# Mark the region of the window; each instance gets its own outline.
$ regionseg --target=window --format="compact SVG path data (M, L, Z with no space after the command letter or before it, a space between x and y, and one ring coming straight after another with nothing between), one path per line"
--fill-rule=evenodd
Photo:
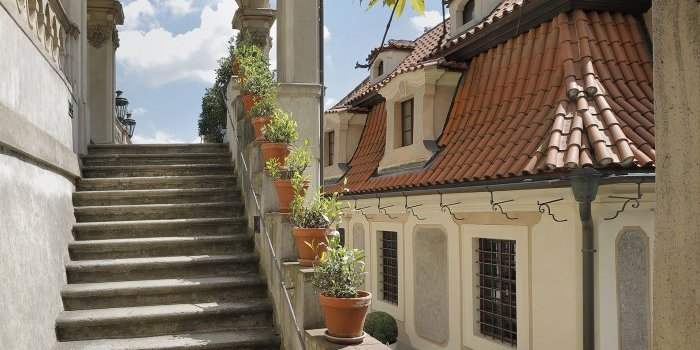
M332 166L334 163L334 148L335 144L334 135L335 137L334 131L331 131L327 133L327 155L328 153L327 162L327 166Z
M337 230L339 233L339 242L341 246L345 246L345 241L346 237L345 230L344 228L337 228Z
M517 345L516 294L515 240L488 239L478 238L477 258L478 270L477 274L478 280L478 301L479 329L482 334L511 345Z
M379 254L381 277L380 283L382 300L398 306L398 266L397 243L397 232L389 231L381 231L380 249Z
M383 61L379 61L377 65L377 75L378 77L383 75L384 73L384 66Z
M465 5L462 12L462 25L466 24L470 22L474 19L475 5L476 0L469 0Z
M401 103L401 145L402 147L411 145L413 142L413 132L414 114L413 116L414 104L413 99L411 99Z

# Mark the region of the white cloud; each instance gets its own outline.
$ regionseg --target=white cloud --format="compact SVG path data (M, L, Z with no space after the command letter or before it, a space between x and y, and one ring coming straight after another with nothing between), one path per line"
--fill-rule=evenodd
M203 8L200 15L200 25L185 33L175 34L159 26L144 31L129 29L120 32L121 45L117 53L117 59L123 66L126 72L142 79L150 86L159 86L175 81L188 79L209 82L213 82L215 77L214 71L217 66L217 60L226 54L227 46L227 41L234 33L230 23L237 7L235 1L225 0L217 0L215 5L208 5ZM149 2L145 0L137 0L126 6L130 6L137 2Z
M137 144L162 144L185 143L199 143L200 141L199 136L192 140L184 140L176 137L164 131L157 131L151 136L143 136L136 133L132 138L132 143Z
M330 97L326 97L324 105L325 109L328 109L332 107L336 104L338 100L336 98Z
M185 15L195 10L192 5L194 1L190 0L160 0L160 2L168 11L174 15L179 16Z
M156 9L149 0L136 0L131 2L123 8L124 16L124 26L120 30L129 30L142 29L152 25L156 25L155 18Z
M324 25L323 30L324 31L323 34L324 41L327 41L331 39L331 33L327 26Z
M141 116L147 113L147 109L146 109L142 107L135 107L130 111L132 115L133 118L136 118L137 116Z
M421 33L427 28L431 28L437 24L442 22L442 17L441 13L435 10L424 11L424 14L421 16L415 16L410 18L410 22L414 27L417 30Z

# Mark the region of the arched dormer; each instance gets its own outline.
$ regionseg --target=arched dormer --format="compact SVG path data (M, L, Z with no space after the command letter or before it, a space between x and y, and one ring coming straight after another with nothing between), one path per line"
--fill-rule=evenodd
M395 69L397 65L401 63L411 52L415 45L413 41L399 40L388 40L390 41L381 48L376 48L369 54L368 61L370 64L370 79L372 83L374 83L384 78Z
M450 36L455 36L467 30L480 22L494 10L502 0L453 0L449 3L450 21Z

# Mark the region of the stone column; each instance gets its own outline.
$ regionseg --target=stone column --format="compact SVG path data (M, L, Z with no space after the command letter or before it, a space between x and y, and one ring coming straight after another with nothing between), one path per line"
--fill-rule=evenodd
M290 113L297 120L299 127L299 143L308 138L315 159L307 173L311 179L312 189L306 193L312 194L321 182L320 175L321 164L320 109L320 100L322 89L319 73L319 55L321 43L319 39L319 0L306 0L302 1L288 0L278 0L277 45L277 59L279 90L279 102L282 108Z
M88 0L87 9L88 16L87 21L87 38L88 44L87 55L88 113L90 120L90 138L93 143L114 143L114 120L115 76L115 52L119 45L118 33L115 25L123 25L124 18L121 3L115 0Z
M658 350L684 350L697 349L700 342L700 250L700 183L698 179L700 172L700 1L686 0L661 0L653 2L654 86L655 100L657 167L657 190L656 235L653 260L653 349Z

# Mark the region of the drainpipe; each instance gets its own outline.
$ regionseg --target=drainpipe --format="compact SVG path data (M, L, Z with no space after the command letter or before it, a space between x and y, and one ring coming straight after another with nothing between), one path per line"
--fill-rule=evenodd
M323 0L319 0L318 7L319 26L318 30L319 50L319 83L321 87L319 109L319 119L320 117L319 125L320 129L319 134L319 172L319 190L323 187L324 168L323 157L325 144L324 139L324 99L325 95L324 74L324 11Z
M595 350L595 326L594 263L594 255L596 251L594 239L594 229L593 220L591 212L591 203L595 200L601 176L599 172L592 168L583 168L575 171L570 178L572 190L579 207L579 212L582 228L582 283L583 291L582 295L583 303L583 350Z

